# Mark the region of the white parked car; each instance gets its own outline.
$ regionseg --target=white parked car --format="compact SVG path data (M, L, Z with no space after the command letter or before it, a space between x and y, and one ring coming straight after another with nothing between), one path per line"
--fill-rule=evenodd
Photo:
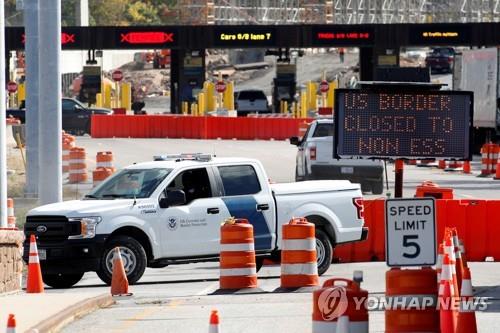
M109 284L111 280L113 247L120 246L130 284L138 282L147 267L157 268L175 264L219 260L220 224L228 217L246 218L253 224L258 268L262 265L263 259L270 256L280 258L282 225L294 217L307 217L309 221L316 224L316 241L319 274L324 273L331 264L333 248L336 244L366 240L368 231L363 225L363 200L359 185L344 181L322 181L282 184L270 184L260 161L243 158L214 158L209 155L194 154L159 157L154 161L130 165L106 180L82 199L41 206L30 211L27 215L25 229L27 240L32 233L37 237L44 283L54 287L69 287L78 282L86 271L95 271L103 281ZM23 258L28 259L28 245Z
M319 119L311 123L302 139L295 137L290 138L290 143L298 147L296 162L296 181L326 179L342 179L361 184L361 188L363 192L371 192L374 194L382 194L384 186L383 168L383 164L381 160L358 159L338 159L333 157L333 145L334 125L332 119Z

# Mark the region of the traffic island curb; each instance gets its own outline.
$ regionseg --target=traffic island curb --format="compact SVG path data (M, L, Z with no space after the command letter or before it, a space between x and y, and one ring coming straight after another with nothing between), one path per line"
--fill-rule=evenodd
M45 333L58 331L79 317L86 315L98 309L107 307L115 303L115 301L109 293L108 293L84 300L70 306L56 314L43 320L26 331L29 332Z

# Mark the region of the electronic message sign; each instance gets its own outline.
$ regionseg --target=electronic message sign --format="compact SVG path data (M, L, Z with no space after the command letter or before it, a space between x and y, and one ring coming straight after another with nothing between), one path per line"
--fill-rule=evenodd
M178 38L176 29L171 28L155 27L148 28L144 27L137 28L133 27L115 28L115 44L121 48L168 48L177 45Z
M384 90L362 89L336 89L335 94L335 120L336 130L334 156L347 157L410 158L443 158L466 159L470 158L470 131L472 120L473 97L472 92L454 91L418 91L388 89Z
M469 25L459 24L441 24L437 25L427 24L417 24L409 26L409 41L411 45L457 45L461 44L466 45L470 44L470 31L471 27Z
M312 29L312 41L313 45L322 46L351 46L349 45L359 46L372 45L374 41L374 31L372 27L362 26L336 26L314 26Z
M250 47L271 46L275 46L276 42L276 27L268 26L257 27L253 26L249 27L241 26L216 26L214 29L214 45L221 47Z

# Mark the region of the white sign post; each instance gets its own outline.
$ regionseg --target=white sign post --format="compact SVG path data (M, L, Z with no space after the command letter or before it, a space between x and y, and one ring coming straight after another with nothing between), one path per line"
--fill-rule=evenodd
M435 203L434 198L413 198L409 199L386 199L386 262L388 266L433 266L436 262L436 234L435 211Z

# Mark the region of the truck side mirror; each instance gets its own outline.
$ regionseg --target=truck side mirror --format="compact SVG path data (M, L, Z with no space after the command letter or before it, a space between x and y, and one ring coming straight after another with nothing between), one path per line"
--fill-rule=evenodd
M300 141L298 137L296 136L292 136L294 137L290 137L290 144L297 146L301 145L300 144Z
M159 204L160 208L166 208L174 206L184 205L186 203L186 199L185 192L181 190L172 190L174 191L169 191L167 197L162 198L159 200Z

